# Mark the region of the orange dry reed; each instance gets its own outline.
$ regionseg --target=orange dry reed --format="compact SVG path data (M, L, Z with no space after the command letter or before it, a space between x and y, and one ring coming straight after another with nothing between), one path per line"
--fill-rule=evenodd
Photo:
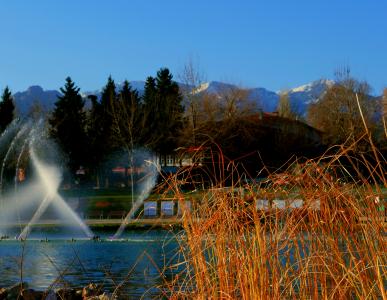
M386 179L377 164L383 165L384 161L375 158L372 165L365 160L351 158L348 149L341 149L339 154L322 159L293 164L286 172L272 175L264 183L233 182L232 187L224 188L222 180L213 188L205 191L192 212L186 212L183 218L184 234L180 235L181 254L185 258L178 264L186 266L185 270L170 280L163 291L170 297L176 299L186 298L203 299L387 299L387 242L385 232L386 217L383 205L386 200ZM256 208L257 200L265 200L266 207ZM178 193L177 184L172 181L168 184ZM364 170L368 170L370 175L364 179ZM236 171L231 163L227 170ZM303 200L303 206L292 204ZM345 156L346 166L340 163Z

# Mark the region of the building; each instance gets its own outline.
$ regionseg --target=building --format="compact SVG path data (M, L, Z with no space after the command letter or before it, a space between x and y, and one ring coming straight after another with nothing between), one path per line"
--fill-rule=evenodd
M161 168L168 167L178 167L197 166L201 166L203 163L204 155L205 151L205 147L201 146L192 146L187 148L181 147L175 150L174 153L166 155L159 155L159 164Z

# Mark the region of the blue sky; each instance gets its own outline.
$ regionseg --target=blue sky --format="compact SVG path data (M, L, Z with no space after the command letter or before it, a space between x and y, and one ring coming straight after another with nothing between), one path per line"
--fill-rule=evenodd
M342 0L296 0L238 1L198 0L192 1L162 0L24 0L13 0L0 2L0 90L7 84L15 91L22 90L33 84L40 84L46 89L56 89L63 85L65 77L70 75L83 90L94 90L104 85L109 74L117 81L128 80L143 80L150 75L154 75L160 67L169 67L176 77L190 57L194 60L207 80L219 80L253 87L260 86L275 90L290 88L321 78L333 78L334 69L349 65L354 76L371 84L375 94L380 94L383 87L387 86L387 1L381 0L354 1Z

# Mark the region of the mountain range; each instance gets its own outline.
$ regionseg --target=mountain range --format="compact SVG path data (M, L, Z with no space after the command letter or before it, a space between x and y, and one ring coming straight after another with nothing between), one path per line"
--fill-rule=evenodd
M27 114L31 109L33 105L40 104L43 109L48 111L54 108L57 97L61 95L60 91L54 90L45 90L40 86L35 85L30 87L25 91L17 92L13 95L17 111L23 115ZM305 115L309 104L317 101L329 87L333 85L334 81L325 79L321 79L292 89L287 90L292 107L301 115ZM255 88L245 88L249 99L257 102L264 111L271 112L276 110L281 92L276 92L260 87ZM215 81L211 81L202 84L196 89L196 93L201 93L222 94L228 90L237 88L236 85ZM131 81L131 86L142 94L144 90L145 81ZM99 96L101 95L101 90L96 90L81 93L88 103L87 96L93 94ZM121 88L122 84L117 84L117 90Z

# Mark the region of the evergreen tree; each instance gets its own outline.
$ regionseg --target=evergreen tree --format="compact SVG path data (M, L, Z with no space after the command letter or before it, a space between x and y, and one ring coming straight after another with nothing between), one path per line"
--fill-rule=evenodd
M59 97L55 104L55 108L49 121L51 135L58 143L62 148L64 152L68 154L70 167L71 171L74 171L85 163L86 143L85 122L84 101L79 93L79 88L75 86L75 84L70 77L66 77L66 82L64 87L60 89L63 95Z
M114 104L116 100L116 86L114 81L110 75L106 84L104 88L103 89L101 97L101 104L106 114L112 117L112 113Z
M14 117L14 113L15 107L13 101L12 94L8 86L4 89L1 99L0 106L0 130L3 131L5 130L7 126L11 123Z
M89 95L88 97L91 102L91 108L88 113L87 118L87 124L86 129L88 146L87 165L91 172L95 176L96 182L96 186L100 187L100 182L101 168L105 153L105 148L103 136L103 127L101 126L103 117L103 111L101 103L98 100L97 96L93 95Z
M120 142L118 128L116 123L118 110L117 105L117 96L115 83L111 76L109 76L107 82L102 91L100 102L95 98L92 99L92 109L89 116L89 125L88 132L90 143L94 148L91 150L93 163L93 169L97 171L97 186L101 182L100 179L105 183L105 187L108 187L108 175L112 167L111 163L109 159L113 153L119 150Z
M183 114L184 110L182 104L182 97L180 93L178 84L172 80L173 76L167 68L162 68L157 72L156 83L156 103L158 111L157 125L158 125L156 133L159 133L160 138L155 146L155 150L161 154L165 154L169 153L176 148L179 134L183 124Z
M153 144L157 141L156 134L154 134L157 128L158 121L156 119L158 111L157 101L156 96L157 93L156 88L156 83L155 78L149 76L146 80L144 88L144 93L142 99L143 106L142 113L142 122L141 126L143 129L143 133L141 134L141 138L142 144L148 147L153 148Z
M121 103L127 108L129 108L131 107L133 103L132 102L133 99L131 98L132 92L133 92L129 82L126 80L125 80L121 89L119 92L118 98Z
M172 80L173 76L168 69L162 68L157 73L157 78L148 77L145 86L145 91L143 96L144 114L144 128L146 129L145 140L145 144L154 151L162 155L168 154L177 147L177 142L183 123L183 113L182 98L177 83Z
M111 76L109 76L107 83L103 89L101 97L101 111L100 122L99 126L101 127L101 137L105 146L105 151L104 151L106 155L110 154L116 147L117 143L117 137L114 131L114 115L116 112L116 99L117 101L116 87L115 83Z

